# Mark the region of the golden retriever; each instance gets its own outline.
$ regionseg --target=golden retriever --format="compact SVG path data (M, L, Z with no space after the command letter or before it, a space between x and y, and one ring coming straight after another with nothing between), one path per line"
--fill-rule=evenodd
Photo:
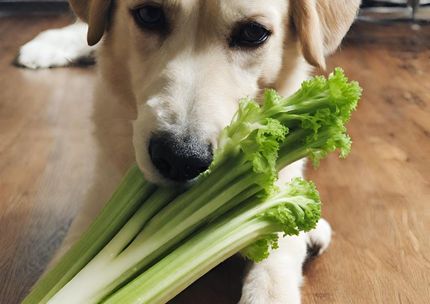
M91 54L96 47L99 73L95 96L97 107L113 109L104 110L104 118L96 118L97 129L106 154L120 146L126 158L131 158L133 141L135 158L146 178L156 183L183 182L191 180L207 168L212 160L212 151L216 148L218 134L230 121L237 108L239 99L246 96L258 99L263 88L274 88L284 95L292 94L310 74L312 67L325 68L325 57L336 49L353 21L360 3L359 0L167 0L70 0L71 6L81 21L62 29L46 31L21 48L18 60L24 67L37 68L67 65ZM321 254L330 242L331 228L323 219L314 231L294 237L286 237L280 243L280 248L272 253L268 259L252 266L245 278L240 304L287 304L300 303L300 288L302 280L302 265L306 257L307 247L316 246ZM88 203L77 217L60 252L64 252L102 207L102 201L94 199ZM279 176L282 182L303 174L303 160L284 169ZM125 122L129 118L134 120L132 134L123 137L125 142L109 142L110 133L129 127ZM110 174L101 164L99 175ZM84 43L86 32L88 42L93 48ZM104 160L107 164L110 160L107 155Z

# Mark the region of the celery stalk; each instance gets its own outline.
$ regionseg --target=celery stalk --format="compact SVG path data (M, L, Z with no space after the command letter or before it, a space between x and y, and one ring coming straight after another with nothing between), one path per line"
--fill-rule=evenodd
M119 185L117 189L102 211L89 228L74 246L63 256L55 267L44 275L34 287L28 296L24 299L23 304L45 303L84 267L110 240L128 220L140 205L142 201L149 197L154 192L155 187L145 181L142 174L137 166L133 166L127 173Z
M258 179L249 166L244 164L245 173L240 169L219 179L216 173L206 176L207 184L213 186L209 190L195 198L196 189L207 189L199 187L193 187L175 199L148 222L138 234L128 239L132 239L129 245L120 252L113 252L108 248L118 248L122 246L116 243L122 238L113 238L106 248L96 256L71 280L56 294L48 302L52 304L59 303L63 304L70 303L96 303L124 284L134 278L136 274L144 270L155 261L161 257L177 244L187 237L190 233L203 224L215 212L228 203L233 207L242 202L233 199L253 186ZM127 225L120 231L120 235L132 235ZM219 171L225 173L226 169L231 166L227 163L220 165Z
M307 230L313 227L319 219L320 207L319 196L313 184L296 178L279 193L267 199L255 198L246 202L234 212L230 212L227 216L203 228L171 253L130 283L102 302L104 304L142 304L146 303L157 304L162 304L167 302L201 276L226 259L266 236L271 243L273 234L283 232L296 234L299 230ZM288 222L282 219L288 214ZM308 223L304 226L300 223L304 221Z

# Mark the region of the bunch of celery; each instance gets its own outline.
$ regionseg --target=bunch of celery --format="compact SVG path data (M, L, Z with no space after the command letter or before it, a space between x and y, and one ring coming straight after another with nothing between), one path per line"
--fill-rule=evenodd
M269 253L269 249L277 246L278 233L282 232L288 235L294 234L314 228L320 216L320 203L318 193L312 183L301 179L294 179L280 191L265 198L261 197L256 197L243 203L242 205L201 229L168 255L104 301L101 303L110 304L118 303L127 304L147 303L156 304L162 304L167 302L195 281L214 267L231 256L240 251L250 259L257 262L267 257Z
M312 184L299 180L294 181L279 193L274 185L278 170L304 157L310 157L315 163L338 148L342 157L349 152L351 143L344 126L357 104L361 91L356 83L348 81L339 68L327 78L317 77L305 82L297 93L288 98L282 98L273 91L266 91L263 107L250 100L243 100L233 121L222 133L212 166L191 188L184 192L153 186L145 182L136 168L132 168L119 188L95 222L71 250L60 260L59 264L46 274L34 288L23 303L164 303L209 269L232 254L246 247L245 254L250 258L257 261L267 257L270 248L276 248L277 231L295 235L301 230L308 230L314 227L320 215L319 198ZM204 249L205 254L198 259L192 252ZM175 271L175 276L169 274L168 268Z

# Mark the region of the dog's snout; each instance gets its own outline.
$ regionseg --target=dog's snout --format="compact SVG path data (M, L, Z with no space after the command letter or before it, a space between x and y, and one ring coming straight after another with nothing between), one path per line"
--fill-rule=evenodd
M181 182L191 180L196 177L201 173L207 170L211 163L213 157L212 146L193 137L189 136L179 136L165 132L151 136L149 144L149 154L153 164L162 176L170 180Z

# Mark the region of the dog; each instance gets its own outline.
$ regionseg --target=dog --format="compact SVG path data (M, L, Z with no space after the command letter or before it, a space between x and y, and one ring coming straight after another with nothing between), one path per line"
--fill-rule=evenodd
M104 183L103 175L123 173L128 159L135 159L147 179L155 183L183 183L194 179L210 165L219 133L232 119L240 99L247 96L258 100L264 88L274 88L285 96L292 94L309 75L314 67L325 69L325 57L336 50L354 20L360 4L360 0L235 0L126 0L122 1L100 0L70 0L70 4L80 21L61 29L44 32L21 48L17 60L19 64L31 68L65 66L90 57L95 51L99 74L95 92L96 104L95 114L96 132L101 148L99 162L99 183ZM321 220L315 230L292 237L285 237L280 242L280 248L272 252L269 259L251 266L245 277L240 304L295 304L301 302L300 289L303 280L302 267L310 248L319 255L327 249L331 238L331 228L325 220ZM93 195L76 218L57 258L73 243L102 207L100 195ZM281 183L303 174L303 160L289 166L280 172ZM97 108L105 114L97 116ZM111 134L119 134L114 140ZM122 155L115 157L115 151Z

